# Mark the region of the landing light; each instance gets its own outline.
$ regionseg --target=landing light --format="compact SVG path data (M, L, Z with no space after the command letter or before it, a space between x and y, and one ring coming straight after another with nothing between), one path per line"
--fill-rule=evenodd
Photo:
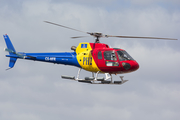
M131 65L128 63L123 62L122 65L126 70L130 69Z

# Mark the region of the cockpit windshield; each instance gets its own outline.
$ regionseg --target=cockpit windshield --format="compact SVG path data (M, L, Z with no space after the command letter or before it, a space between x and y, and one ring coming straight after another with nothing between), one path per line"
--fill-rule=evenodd
M131 60L135 60L125 51L117 51L118 55L120 61Z

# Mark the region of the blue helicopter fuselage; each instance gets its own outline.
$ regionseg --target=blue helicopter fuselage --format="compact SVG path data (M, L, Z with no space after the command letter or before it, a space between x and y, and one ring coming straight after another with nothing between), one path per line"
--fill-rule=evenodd
M6 57L15 58L24 59L37 61L46 62L57 64L72 65L72 66L81 67L78 62L76 57L76 53L74 52L69 52L53 53L24 53L18 52L19 55L25 56L26 57L22 57L15 54L10 55L6 55Z

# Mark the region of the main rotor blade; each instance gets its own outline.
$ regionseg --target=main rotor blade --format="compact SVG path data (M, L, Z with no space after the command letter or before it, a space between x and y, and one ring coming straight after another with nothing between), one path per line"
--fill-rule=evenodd
M89 37L87 36L78 36L74 37L70 37L74 39L78 38Z
M55 25L69 29L81 32L85 33L89 33L87 32L82 31L72 28L68 27L58 24L47 21L44 21L44 22Z
M148 39L158 39L171 40L177 40L179 39L170 38L166 38L152 37L145 37L131 36L115 36L109 35L105 35L105 37L113 37L126 38L135 38Z
M46 21L44 21L44 22L55 25L69 29L74 30L76 31L85 33L98 38L103 37L111 37L126 38L133 38L148 39L155 39L170 40L177 40L179 39L170 38L166 38L152 37L145 37L131 36L118 36L108 35L104 35L101 33L94 33L86 32L72 28L58 24L52 22ZM79 36L75 37L71 37L74 38L78 38L87 37L85 36Z

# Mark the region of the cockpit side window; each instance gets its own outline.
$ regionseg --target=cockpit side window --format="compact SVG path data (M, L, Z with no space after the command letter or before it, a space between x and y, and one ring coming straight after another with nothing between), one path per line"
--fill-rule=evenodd
M102 52L100 50L98 53L98 59L102 59Z
M104 51L104 56L105 60L117 60L116 55L114 51Z

